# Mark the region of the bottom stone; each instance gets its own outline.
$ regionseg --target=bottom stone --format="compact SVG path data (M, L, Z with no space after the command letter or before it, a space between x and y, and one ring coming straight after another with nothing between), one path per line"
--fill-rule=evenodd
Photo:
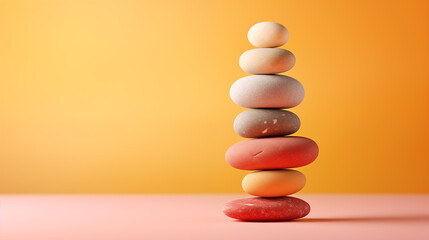
M305 217L310 211L310 206L306 201L294 197L287 196L283 197L266 198L258 197L234 200L226 204L223 212L229 217L245 221L282 221L295 219Z

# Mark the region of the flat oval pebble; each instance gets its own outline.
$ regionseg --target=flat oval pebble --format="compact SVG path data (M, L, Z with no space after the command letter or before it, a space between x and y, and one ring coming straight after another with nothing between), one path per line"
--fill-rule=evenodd
M241 113L235 118L234 125L234 129L237 134L243 137L250 138L266 137L288 135L296 132L300 127L300 120L297 115L289 111L276 109L251 109Z
M268 198L262 198L258 197L241 199L234 200L226 204L223 211L225 215L232 218L245 221L285 221L304 217L309 214L311 209L309 204L303 200L295 197L285 196L286 197Z
M278 169L276 170L266 170L256 171L248 174L243 178L242 183L243 190L247 193L251 195L262 197L279 197L293 194L301 190L305 186L306 180L305 175L300 172L296 170L288 169Z
M302 84L294 78L282 75L253 75L251 76L247 76L239 79L233 83L230 89L230 96L234 103L247 108L289 108L297 106L302 102L305 93Z
M286 136L284 137L280 137L262 138L245 140L234 144L226 151L225 157L228 164L235 168L245 170L274 169L301 167L311 163L317 158L319 151L317 144L312 140L308 138L296 136Z
M271 22L267 21L268 22L261 22L256 24L251 27L248 33L248 39L250 43L256 47L269 48L279 47L283 45L288 41L289 37L289 32L284 26L280 24L275 22Z
M276 48L255 48L257 49L252 49L245 52L240 56L239 63L240 67L246 72L252 74L272 74L285 72L293 68L295 64L295 56L289 51L284 49Z

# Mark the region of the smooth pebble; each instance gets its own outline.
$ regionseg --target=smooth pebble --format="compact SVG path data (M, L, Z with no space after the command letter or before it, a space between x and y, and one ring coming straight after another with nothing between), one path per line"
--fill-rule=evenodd
M256 24L251 27L248 33L248 39L250 43L256 47L268 48L279 47L283 45L288 41L289 37L289 32L284 26L280 24L275 22L271 22L267 21L268 22L261 22Z
M292 77L281 75L251 75L239 79L233 83L230 89L230 96L233 102L243 107L250 108L290 108L299 105L303 100L305 93L304 89L301 83Z
M257 197L233 200L225 205L223 211L226 216L243 221L285 221L304 217L309 214L311 209L309 204L303 200L294 197L286 196L285 197L267 198L263 198Z
M235 168L245 170L273 169L290 168L302 167L311 163L317 158L319 151L317 144L312 140L308 138L297 136L287 136L281 137L262 138L245 140L234 144L226 151L225 157L228 164Z
M241 55L239 60L239 64L242 69L246 72L252 74L272 74L285 72L293 68L295 64L295 56L289 51L284 49L276 48L258 48L254 49L248 50Z
M253 172L248 174L243 178L242 183L242 187L245 192L251 195L262 197L279 197L288 195L293 194L301 190L305 185L306 180L305 175L300 172L296 170L288 169L279 169L275 170L262 170Z
M300 120L297 115L289 111L276 109L251 109L241 113L235 118L234 125L234 129L237 134L243 137L250 138L267 137L287 135L295 133L300 127Z

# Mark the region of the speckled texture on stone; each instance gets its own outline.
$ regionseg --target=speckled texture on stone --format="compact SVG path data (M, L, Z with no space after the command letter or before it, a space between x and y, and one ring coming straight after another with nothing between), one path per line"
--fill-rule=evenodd
M235 118L234 125L234 129L236 133L242 137L251 138L281 136L292 134L298 131L300 127L300 120L297 115L292 112L284 110L274 109L251 109L241 113Z
M303 200L294 197L286 196L287 197L267 198L260 198L260 197L240 199L234 200L228 203L224 207L224 213L229 217L245 221L283 221L301 218L309 214L310 210L310 205Z

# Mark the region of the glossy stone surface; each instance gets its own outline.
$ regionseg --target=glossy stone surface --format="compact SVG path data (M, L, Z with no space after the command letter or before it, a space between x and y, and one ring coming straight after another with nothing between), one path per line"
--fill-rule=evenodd
M308 138L296 136L286 136L284 137L280 137L262 138L245 140L232 145L226 152L225 157L228 164L235 168L245 170L274 169L301 167L311 163L317 158L319 151L317 144L312 140Z
M256 171L248 174L243 178L242 183L242 187L245 192L251 195L262 197L278 197L290 195L296 193L302 189L305 185L306 179L305 175L300 172L296 170L288 169L279 169L275 170L266 170Z
M255 49L251 49L245 52L240 56L239 63L240 67L246 72L252 74L272 74L285 72L293 68L295 64L295 56L289 51L284 49L276 48L257 48Z
M230 96L234 103L247 108L289 108L297 106L304 98L305 92L301 83L292 77L281 75L251 75L239 79L233 83L230 89Z
M250 138L281 136L292 134L296 132L300 127L300 120L297 115L292 112L284 110L274 109L251 109L241 113L235 118L234 125L234 129L237 134L243 137Z
M224 206L224 214L232 218L247 221L283 221L301 218L309 214L310 210L310 205L303 200L294 197L286 196L287 197L269 198L260 198L258 197L233 200Z

